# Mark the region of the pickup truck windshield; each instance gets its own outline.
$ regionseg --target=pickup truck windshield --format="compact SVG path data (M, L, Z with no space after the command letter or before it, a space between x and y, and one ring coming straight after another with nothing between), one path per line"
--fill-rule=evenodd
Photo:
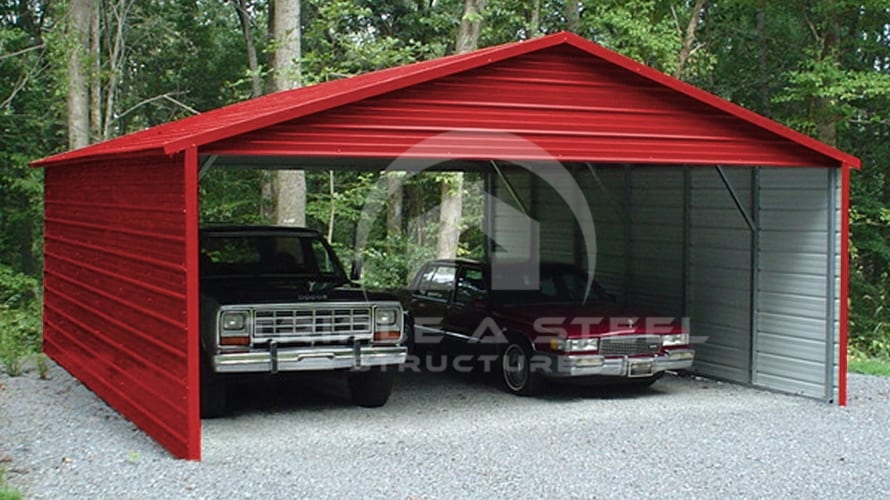
M331 249L321 238L308 236L280 235L209 235L202 240L201 257L201 276L206 277L233 277L292 276L306 279L330 281L338 284L346 281L346 275Z

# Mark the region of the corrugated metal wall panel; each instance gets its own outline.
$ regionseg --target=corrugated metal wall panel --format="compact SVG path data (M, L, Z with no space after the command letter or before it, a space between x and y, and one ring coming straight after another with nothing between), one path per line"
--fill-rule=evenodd
M595 277L608 292L615 294L619 302L624 302L626 293L625 289L627 268L625 256L627 252L626 239L626 230L628 219L625 196L626 192L626 175L624 166L596 165L588 169L581 169L576 174L576 179L584 194L591 211L596 229L597 247ZM582 255L581 262L586 261L586 255Z
M574 215L568 203L576 203L582 200L565 200L562 195L570 196L572 185L576 182L572 176L562 175L554 179L555 185L551 185L546 181L540 178L534 177L532 182L533 210L533 215L540 225L540 254L543 261L575 263L577 258L576 237L579 237Z
M628 289L628 303L635 309L665 316L679 317L684 314L684 254L685 250L684 231L685 218L684 169L680 167L649 167L633 166L630 176L630 204L629 215L631 220Z
M751 333L751 253L752 233L735 203L729 190L714 168L693 168L690 172L690 236L688 286L688 303L693 335L707 340L696 345L695 371L703 374L745 383L750 382ZM751 212L751 168L724 169L727 179L743 207Z
M202 147L202 153L314 156L474 158L483 159L550 159L625 163L766 164L798 165L809 160L815 165L825 161L821 155L628 70L569 47L554 47L453 75L232 138ZM443 137L420 148L410 149L427 138L454 131L466 131L470 135ZM493 132L513 134L536 145L535 149L523 147L513 138Z
M832 311L834 307L833 277L836 258L828 256L833 247L834 230L829 222L829 204L832 194L829 173L826 169L775 169L761 168L758 193L759 207L758 215L760 230L757 262L759 274L757 294L753 384L823 399L831 398L830 354L834 340Z
M513 167L503 167L504 178L513 190L513 194L509 191L504 179L494 174L492 181L492 192L502 205L493 207L492 211L494 235L490 235L495 243L495 247L491 254L492 261L503 260L521 260L531 258L538 244L536 237L533 233L534 229L528 217L523 213L523 209L530 212L532 208L532 176L527 170ZM519 199L519 204L513 197L514 193Z
M192 442L199 420L188 412L185 246L185 211L183 161L182 156L46 169L44 351L106 401L176 455L193 458L201 443Z

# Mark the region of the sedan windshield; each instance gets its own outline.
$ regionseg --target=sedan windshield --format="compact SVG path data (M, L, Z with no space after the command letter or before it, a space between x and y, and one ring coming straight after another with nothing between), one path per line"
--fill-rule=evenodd
M540 268L540 274L536 277L527 266L508 267L509 278L506 282L519 284L519 286L496 287L493 294L496 301L503 305L518 304L573 304L578 305L611 302L612 300L599 283L590 280L589 273L575 266L568 264L543 264ZM497 271L494 277L496 284L498 279Z

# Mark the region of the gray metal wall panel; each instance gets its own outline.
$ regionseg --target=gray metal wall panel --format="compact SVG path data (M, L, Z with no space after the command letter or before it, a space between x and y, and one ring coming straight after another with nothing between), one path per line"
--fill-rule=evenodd
M678 317L683 315L685 309L684 256L685 252L684 231L685 218L684 213L684 167L642 167L636 166L631 169L630 204L629 214L631 224L630 247L629 305L635 309L649 311L660 315Z
M627 211L625 198L625 168L616 166L594 166L595 176L587 169L579 170L576 175L576 179L585 195L593 217L597 236L597 248L595 277L610 293L614 293L620 301L624 301L626 293L626 237Z
M548 261L576 263L576 250L575 246L576 226L575 217L569 205L583 201L572 199L565 200L562 196L571 196L575 181L573 177L565 176L558 176L556 185L552 185L540 178L535 178L532 183L532 198L533 216L540 224L540 254L542 260Z
M690 238L688 282L688 300L692 334L706 340L696 345L695 371L703 374L745 383L750 382L751 322L751 252L752 234L725 184L714 168L693 168L690 173ZM740 202L750 213L752 194L752 170L747 168L724 169L724 172Z
M830 287L834 256L828 256L832 238L828 207L831 200L830 173L827 169L804 168L784 169L763 168L760 172L759 203L760 244L758 250L758 279L753 384L824 399L831 392L828 353L833 340L830 326L835 293Z
M498 246L491 254L492 260L503 259L528 259L531 255L531 228L526 217L521 214L520 207L513 198L502 179L494 174L492 184L493 194L502 202L516 210L493 210L493 239ZM508 169L504 171L504 176L512 187L524 208L529 211L531 203L531 177L528 171L520 169ZM497 248L515 250L507 254Z

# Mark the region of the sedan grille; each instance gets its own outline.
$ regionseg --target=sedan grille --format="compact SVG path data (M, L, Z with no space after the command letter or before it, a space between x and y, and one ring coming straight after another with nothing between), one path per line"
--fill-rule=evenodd
M272 339L282 342L317 342L343 342L349 340L366 340L371 338L371 309L367 307L321 307L317 308L306 308L256 309L255 314L254 340Z
M657 354L660 350L662 346L661 337L656 335L635 335L633 336L618 336L602 338L600 342L600 354L607 356L627 356L650 355Z

